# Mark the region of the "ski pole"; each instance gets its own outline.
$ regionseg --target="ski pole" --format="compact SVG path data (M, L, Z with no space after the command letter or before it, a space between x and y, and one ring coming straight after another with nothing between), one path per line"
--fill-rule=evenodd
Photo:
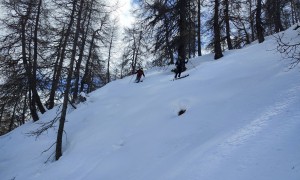
M134 74L133 74L129 82L130 84L133 78Z

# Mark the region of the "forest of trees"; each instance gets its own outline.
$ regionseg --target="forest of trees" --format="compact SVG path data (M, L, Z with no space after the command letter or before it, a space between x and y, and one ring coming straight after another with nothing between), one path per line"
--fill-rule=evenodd
M221 59L225 50L238 49L256 40L260 43L264 42L264 37L284 30L300 21L300 0L135 0L136 8L132 12L136 19L134 24L122 30L113 14L120 4L111 5L104 0L2 0L2 8L0 42L0 135L4 134L25 123L29 120L38 121L40 115L60 104L60 111L57 120L59 124L56 146L56 161L62 155L61 146L67 107L76 108L77 103L82 99L81 93L88 93L103 86L113 80L134 74L137 68L143 66L161 66L173 64L177 61L183 69L189 59L196 56L200 56L205 52L215 53L214 59ZM39 133L52 126L54 122L50 124L45 124ZM120 38L122 43L116 43Z

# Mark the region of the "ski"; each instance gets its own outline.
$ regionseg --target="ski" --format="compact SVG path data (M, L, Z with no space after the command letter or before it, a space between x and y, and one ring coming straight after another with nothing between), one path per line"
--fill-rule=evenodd
M145 79L141 80L138 82L135 81L134 83L140 83L144 81L144 80Z
M189 76L189 74L176 78L174 78L173 81L176 80L178 80Z

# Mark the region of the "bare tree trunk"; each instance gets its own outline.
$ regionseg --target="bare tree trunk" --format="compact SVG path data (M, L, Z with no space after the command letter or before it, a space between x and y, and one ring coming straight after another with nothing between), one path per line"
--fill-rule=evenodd
M83 77L83 80L81 82L80 92L82 92L84 89L84 84L89 84L88 82L89 80L87 79L90 79L89 74L90 69L89 65L90 67L90 63L92 52L92 50L94 45L94 41L96 34L97 31L94 31L92 37L92 38L89 49L88 56L86 62L85 69Z
M187 30L188 28L188 33L187 37L188 39L187 44L188 48L187 46L188 50L188 58L189 60L192 56L192 46L194 46L192 38L192 30L193 30L190 23L186 23L188 24ZM191 5L189 0L188 5L188 19L192 19L191 14L192 10Z
M295 24L295 16L296 18L295 14L294 1L295 0L291 0L290 2L291 6L291 10L292 20L292 24Z
M0 126L1 128L1 124L4 112L5 106L5 104L2 104L1 108L0 119Z
M252 42L255 41L255 35L254 20L254 16L252 12L252 7L253 3L252 5L252 0L249 0L249 13L250 21L251 35L251 40Z
M39 96L37 90L36 81L37 81L36 77L37 65L37 36L39 17L40 9L39 9L41 4L39 4L38 9L38 13L36 18L36 22L34 32L34 38L30 38L34 40L34 58L33 62L28 61L31 57L31 53L30 55L31 50L29 49L29 57L27 57L26 46L27 48L26 35L26 28L28 20L32 10L32 4L29 4L26 11L26 14L21 17L21 35L22 53L22 57L23 63L26 73L28 79L28 83L29 89L32 93L30 97L30 109L31 115L34 121L40 120L37 113L36 104L42 113L46 112L42 104ZM38 2L41 3L41 0ZM30 48L30 44L29 47Z
M179 36L178 53L178 58L180 65L182 69L185 69L186 50L187 38L188 38L187 35L186 29L187 25L186 14L187 7L186 0L180 0L178 1L179 15L179 20L178 25L179 23Z
M133 44L134 48L133 46L132 62L131 64L132 68L132 74L135 74L136 70L136 64L137 64L136 60L135 56L136 57L137 50L136 39L134 35L135 35L133 32Z
M29 5L29 8L27 10L27 14L22 17L21 20L21 34L22 52L22 57L23 63L26 73L28 80L28 85L31 92L32 92L33 88L32 86L34 79L33 79L31 71L32 71L32 67L30 63L29 63L27 59L26 45L26 27L28 19L28 17L31 11L31 7ZM35 121L39 120L39 118L37 113L37 109L36 109L34 96L30 96L30 110L33 121Z
M229 50L233 49L233 48L230 35L230 26L229 11L229 2L228 0L224 0L225 8L224 13L226 28L226 39L228 47Z
M46 111L41 101L37 91L37 74L36 76L37 70L37 66L38 48L38 31L39 27L40 15L41 10L42 0L39 0L38 7L38 9L36 17L34 33L34 39L33 37L34 43L34 51L33 60L32 73L32 77L33 81L32 82L33 100L36 102L39 109L41 113L47 112Z
M169 55L170 59L170 64L174 64L174 57L170 41L170 35L169 22L167 18L166 14L164 14L164 22L165 20L164 26L166 34L166 38L165 36L166 39L167 51Z
M90 23L92 11L93 3L95 1L92 1L90 5L89 11L87 17L87 24L85 24L86 18L85 16L83 23L83 30L85 27L85 31L82 32L82 39L80 51L78 60L76 64L75 71L74 75L75 73L74 89L72 101L75 102L78 97L79 83L80 73L80 69L84 53L85 46L88 32L90 27Z
M198 46L198 56L202 56L201 49L201 4L200 0L198 0L197 4L198 6L198 10L197 17L198 15L197 21L198 19L197 30L198 28L197 33L197 38L198 42L197 40Z
M299 17L300 19L300 4L299 0L292 0L294 12L295 23L299 22L300 21Z
M21 124L25 124L25 120L26 116L25 118L26 112L27 107L28 109L27 104L27 93L25 93L25 97L23 107L22 113L22 117L20 121L21 121Z
M107 79L107 83L109 83L111 81L110 76L110 64L111 54L113 39L113 37L111 37L109 44L109 50L107 64L107 74L106 72Z
M62 49L64 49L65 47L63 48L64 34L65 29L63 28L59 44L57 50L57 56L56 61L54 67L53 77L52 80L52 84L48 101L48 109L52 109L54 106L54 102L56 91L58 87L59 81L59 77L60 79L63 63L63 59L61 58L62 54ZM63 51L64 53L64 50Z
M118 21L114 20L112 26L110 28L110 39L108 52L107 67L107 72L106 74L107 78L106 79L108 80L106 80L108 84L111 80L110 69L110 65L112 53L112 51L114 40L116 37L116 33L117 29L116 24L117 26L117 22Z
M281 16L281 11L280 0L275 0L275 17L274 21L275 25L275 32L279 32L284 30L283 25L282 27Z
M222 57L223 57L221 45L220 31L219 18L219 0L215 0L214 15L214 20L213 24L214 32L214 48L215 54L214 59L216 59L216 60Z
M94 43L96 35L102 28L102 24L103 25L102 23L100 29L97 30L93 32L92 37L90 44L88 55L86 62L85 69L83 77L83 80L81 82L80 92L82 92L84 88L84 84L87 84L89 87L91 82L90 71L91 71L90 68L90 64L92 63L90 63L92 56L92 51L94 47Z
M57 137L56 146L56 160L58 160L62 155L62 141L66 116L67 109L69 100L69 94L71 87L71 82L73 73L73 69L75 60L77 44L79 35L82 10L84 0L80 0L80 6L78 10L77 21L75 34L70 63L68 71L68 75L66 81L66 85L64 93L64 97L59 126ZM74 22L74 15L76 10L76 6L77 0L73 0L73 7L70 18L70 22L69 24L67 33L71 33L71 28ZM67 37L66 40L68 39Z
M246 44L250 44L250 40L249 33L248 33L246 28L244 24L243 25L243 30L245 34L246 38Z
M134 61L134 65L135 69L136 69L138 58L138 56L140 48L142 37L142 31L140 31L138 37L138 41L136 46L135 44L135 48Z
M12 115L10 119L9 131L12 131L14 123L15 116L16 110L16 108L19 102L17 101L19 100L16 100L13 110Z
M256 18L256 27L258 42L261 43L264 41L264 37L263 32L264 30L262 26L261 19L261 0L257 0Z

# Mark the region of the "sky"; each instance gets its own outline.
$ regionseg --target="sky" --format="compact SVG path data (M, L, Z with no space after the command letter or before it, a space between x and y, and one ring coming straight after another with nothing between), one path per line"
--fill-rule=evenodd
M123 51L123 46L121 45L125 44L122 42L124 29L125 28L132 27L130 26L134 23L135 19L132 14L131 11L134 5L135 4L131 1L133 0L113 0L108 2L112 5L118 4L117 7L116 11L115 11L112 13L113 17L117 17L118 21L118 25L120 29L119 29L117 38L119 39L113 43L116 48L113 49L114 53L112 55L111 65L111 69L114 69L120 62L120 60L122 56Z
M132 9L133 5L132 0L119 0L119 7L115 13L113 13L114 15L115 16L119 18L119 22L121 27L128 27L134 22L134 18L131 13L130 10ZM118 0L116 0L112 1L108 1L113 4Z
M58 161L54 161L55 145L58 123L39 137L29 136L30 132L38 130L42 124L49 122L57 116L60 105L40 116L40 120L35 123L31 121L9 133L0 137L0 174L1 180L51 180L55 179L94 180L100 179L111 180L252 180L300 180L300 137L299 133L300 121L300 95L300 78L299 67L288 71L289 61L283 60L281 55L275 51L276 43L274 36L269 36L261 45L255 42L239 50L226 51L221 59L215 61L212 54L191 59L187 65L187 70L182 75L190 74L188 77L177 80L173 80L172 66L164 67L155 67L146 71L142 83L134 83L134 76L114 81L99 89L87 95L87 101L78 105L76 109L68 108L63 141L63 155ZM296 42L300 41L298 32L291 29L285 31L285 40ZM183 109L187 110L179 117L178 112Z

